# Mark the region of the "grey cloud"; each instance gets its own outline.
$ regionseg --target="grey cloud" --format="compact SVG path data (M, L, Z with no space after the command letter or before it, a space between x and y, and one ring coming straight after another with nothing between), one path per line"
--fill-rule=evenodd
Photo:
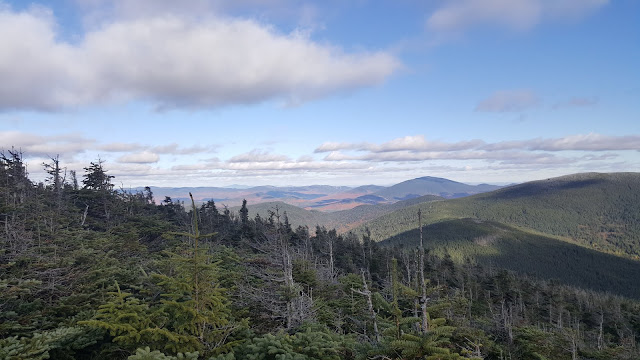
M4 79L0 91L0 110L24 109L55 110L94 104L142 99L149 100L163 108L217 107L235 104L249 104L275 99L298 103L341 92L379 84L402 67L400 61L388 52L367 52L347 53L333 46L317 43L301 33L281 34L270 27L254 21L217 17L207 17L198 21L174 15L113 21L86 33L76 45L58 41L54 21L35 12L15 12L0 8L0 42L4 45L0 62L0 78Z
M427 27L431 30L439 32L461 32L475 26L486 25L505 27L516 30L529 30L546 19L561 19L581 17L607 4L609 0L456 0L446 2L427 19Z
M534 92L530 90L511 90L507 91L497 91L487 98L483 100L476 106L475 111L490 112L518 112L539 105L540 100Z
M82 153L95 145L95 141L84 137L78 134L67 134L47 136L42 136L30 133L26 133L18 131L0 131L0 144L12 147L22 151L25 157L46 157L59 155L64 158L69 158L77 154Z
M541 6L540 1L524 0L460 0L449 2L443 7L435 11L427 20L427 25L430 29L438 31L450 32L460 31L472 26L482 24L497 24L518 29L527 29L532 27L539 22L541 14Z

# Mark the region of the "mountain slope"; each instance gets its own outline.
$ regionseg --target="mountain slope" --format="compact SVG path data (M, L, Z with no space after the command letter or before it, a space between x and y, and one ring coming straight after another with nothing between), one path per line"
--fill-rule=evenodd
M412 197L416 197L424 195L436 195L447 198L456 198L494 190L500 188L499 186L483 184L479 185L469 185L442 178L432 177L427 176L405 181L373 193L375 195L383 197L389 200L403 200Z
M535 234L494 222L467 218L440 222L424 227L425 245L431 253L441 257L448 255L457 263L469 261L487 266L496 266L543 279L556 279L567 284L600 291L610 291L630 297L640 297L640 288L636 285L640 277L640 262L607 254L573 244L554 238ZM419 231L415 229L393 236L380 244L390 246L409 246L415 248L419 241Z
M527 228L543 233L561 237L565 240L606 252L637 257L640 253L640 173L614 173L610 174L586 173L530 182L464 198L420 204L412 207L408 207L382 216L366 224L375 240L382 240L417 227L417 210L422 209L424 222L428 224L446 220L469 217Z

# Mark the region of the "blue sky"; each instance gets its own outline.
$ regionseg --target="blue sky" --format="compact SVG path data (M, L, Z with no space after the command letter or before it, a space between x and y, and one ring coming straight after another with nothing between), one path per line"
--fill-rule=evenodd
M199 0L180 2L165 0L68 0L36 2L0 1L0 149L21 148L34 178L43 178L41 163L58 154L67 169L81 170L99 156L120 186L191 186L332 184L337 185L390 184L421 176L437 176L470 183L510 183L580 172L640 171L640 2L633 0L532 0L352 1L240 0L235 2Z

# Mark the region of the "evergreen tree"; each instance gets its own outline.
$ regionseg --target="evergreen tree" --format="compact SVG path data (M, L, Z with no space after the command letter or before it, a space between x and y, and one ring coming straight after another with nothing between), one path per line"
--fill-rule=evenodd
M100 159L96 162L91 162L89 167L84 168L85 172L84 178L82 182L85 189L102 191L104 192L108 192L112 190L114 185L110 182L115 176L108 175L106 170L103 167L104 161Z

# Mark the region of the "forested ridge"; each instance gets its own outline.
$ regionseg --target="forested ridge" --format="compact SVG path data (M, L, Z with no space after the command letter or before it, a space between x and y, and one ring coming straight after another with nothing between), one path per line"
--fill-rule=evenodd
M376 241L380 241L416 228L415 214L419 208L423 211L425 222L430 224L453 219L472 218L521 227L565 239L596 250L640 259L640 182L640 173L585 173L524 183L493 191L464 198L418 204L382 216L365 224Z
M379 246L366 231L363 236L320 228L292 227L285 214L276 208L267 217L250 217L246 204L238 212L218 208L214 202L184 204L166 198L157 206L150 190L134 193L114 189L114 181L101 161L89 164L82 175L67 173L56 157L44 165L50 175L44 184L30 181L19 152L9 151L0 156L0 218L2 222L0 260L0 359L296 359L639 359L640 303L636 300L523 276L492 266L466 262L458 265L448 254L425 251L417 232L415 246ZM424 228L424 239L428 239L429 226Z

